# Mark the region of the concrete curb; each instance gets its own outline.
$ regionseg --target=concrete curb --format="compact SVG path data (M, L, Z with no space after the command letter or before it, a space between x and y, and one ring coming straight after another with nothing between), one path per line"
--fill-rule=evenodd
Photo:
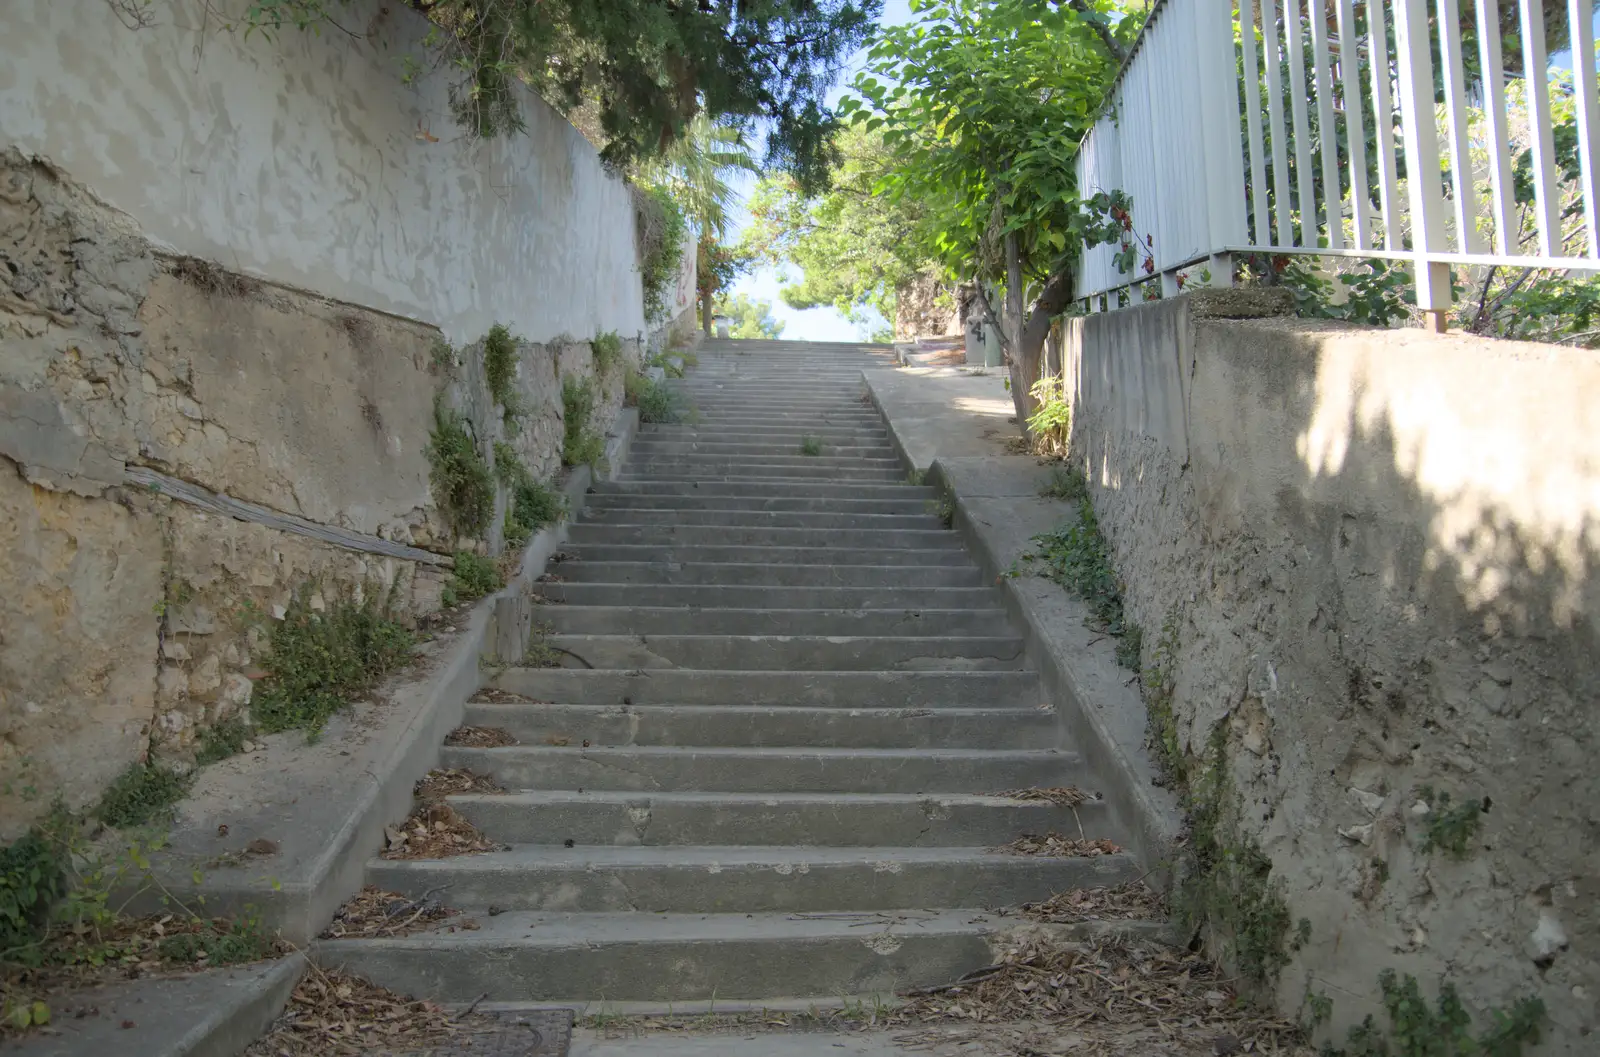
M5 1048L21 1057L81 1057L86 1054L119 1054L123 1057L235 1057L269 1029L284 1007L305 968L305 955L297 952L275 962L206 971L182 977L157 978L112 984L60 997L70 1004L56 1011L53 1034L33 1036ZM93 1009L83 1017L66 1015L73 1009Z
M1127 674L1116 665L1114 643L1098 641L1082 625L1087 609L1052 584L1006 576L1014 558L992 525L1012 512L993 497L964 494L945 460L936 458L927 469L927 483L951 499L954 510L953 527L960 533L986 579L997 584L1008 614L1023 633L1027 653L1050 696L1067 742L1080 750L1099 782L1136 858L1159 880L1166 876L1183 822L1175 796L1153 784L1156 773L1144 747L1145 707L1138 691L1125 683ZM873 404L884 418L892 443L908 470L916 470L897 424L875 389L871 372L862 372ZM1027 467L1035 461L1029 456L995 456L986 461ZM1041 586L1054 596L1047 613ZM1028 501L1020 492L1012 501ZM1047 501L1034 498L1042 509Z

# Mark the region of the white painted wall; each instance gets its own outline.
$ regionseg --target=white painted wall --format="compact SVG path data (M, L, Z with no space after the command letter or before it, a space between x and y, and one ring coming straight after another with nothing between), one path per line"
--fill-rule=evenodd
M5 0L0 7L0 143L46 157L135 221L144 235L172 249L322 294L437 324L455 341L473 340L498 320L535 342L564 333L580 339L608 329L633 337L645 329L629 198L624 183L604 172L595 150L565 119L530 93L525 105L527 134L484 143L466 141L447 112L448 71L432 71L408 86L401 75L405 56L427 57L420 43L427 23L400 3L357 0L339 9L340 23L363 38L326 28L318 35L288 29L275 40L221 28L202 0L155 0L156 27L132 32L119 22L105 0ZM240 12L248 0L210 0L213 9Z

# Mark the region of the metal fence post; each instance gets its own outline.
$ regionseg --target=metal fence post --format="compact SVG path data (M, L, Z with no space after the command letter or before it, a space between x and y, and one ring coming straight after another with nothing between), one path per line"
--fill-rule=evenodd
M1444 332L1451 300L1449 265L1431 260L1432 253L1449 251L1445 230L1442 174L1435 121L1434 85L1430 45L1427 0L1398 0L1395 7L1399 87L1415 267L1418 308L1425 314L1433 331Z

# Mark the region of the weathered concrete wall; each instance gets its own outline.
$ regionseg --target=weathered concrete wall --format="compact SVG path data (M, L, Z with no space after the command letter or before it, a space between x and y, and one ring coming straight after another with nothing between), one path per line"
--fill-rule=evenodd
M640 357L637 335L626 337L620 363L599 379L591 343L567 335L546 343L519 341L513 381L523 413L513 428L487 391L481 339L451 350L435 327L238 274L196 259L167 254L142 235L135 220L104 205L59 169L14 150L0 153L0 577L14 589L0 593L0 840L13 837L60 798L72 809L91 804L116 773L152 754L182 762L205 727L247 709L269 629L296 591L313 584L321 596L398 586L394 600L403 619L437 610L452 549L500 549L499 518L483 540L456 540L434 501L427 453L436 397L464 414L486 462L493 463L494 441L509 442L536 477L560 470L563 377L596 378L595 425L603 430L621 408L623 371ZM252 504L243 521L180 500L196 494Z
M1477 1014L1537 995L1550 1011L1545 1053L1592 1053L1600 983L1600 778L1595 762L1600 676L1600 358L1580 350L1277 319L1234 321L1196 319L1186 298L1073 321L1066 350L1074 455L1086 467L1096 510L1144 637L1144 664L1156 667L1165 642L1179 750L1195 760L1221 732L1240 830L1271 858L1270 882L1312 931L1277 979L1279 1007L1307 1014L1311 995L1331 998L1336 1035L1369 1013L1388 1023L1377 1002L1380 969L1415 974L1429 993L1448 977ZM1425 786L1487 809L1463 859L1423 847Z
M404 4L365 0L334 6L343 31L255 33L226 28L219 15L237 20L248 0L155 0L151 29L128 30L104 0L7 0L0 43L0 142L49 159L135 222L158 245L322 295L439 325L455 343L475 339L498 320L533 341L614 331L636 339L645 328L629 198L623 181L605 172L593 147L560 115L529 93L523 104L526 133L480 143L467 139L448 114L449 69L436 69L422 43L429 24ZM419 59L424 72L406 82L405 59Z

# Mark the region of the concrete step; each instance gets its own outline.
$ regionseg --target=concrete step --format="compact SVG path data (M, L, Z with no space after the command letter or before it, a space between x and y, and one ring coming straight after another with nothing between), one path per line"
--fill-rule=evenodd
M663 510L704 512L708 515L727 513L788 513L851 516L866 515L927 516L934 499L920 497L921 488L902 488L903 498L840 498L836 497L693 494L663 494L595 493L588 497L580 520L601 519L624 522L628 519L609 512L633 510Z
M726 527L899 530L937 531L944 526L931 513L891 514L810 512L774 510L730 510L687 508L655 508L644 506L621 507L612 506L598 509L586 507L577 524L688 525L713 525Z
M818 707L741 706L732 704L636 706L469 702L464 724L505 729L522 744L615 747L631 745L729 747L910 748L918 747L1016 749L1061 746L1054 714L1035 709L903 708L846 709Z
M993 709L1032 708L1046 701L1035 674L1017 671L971 672L735 672L664 670L637 673L513 667L497 672L488 684L537 700L579 704L636 705L656 704L908 708L937 708L947 706Z
M991 636L1011 633L1006 613L998 609L767 609L587 606L567 605L550 607L539 614L541 621L560 634L643 635L677 634L683 635L906 636Z
M792 442L732 442L710 439L656 440L652 438L639 438L630 449L630 458L656 458L694 455L715 458L752 457L763 458L795 456L800 453L802 437ZM840 443L816 438L822 447L819 458L854 459L897 459L893 447L886 441L872 444Z
M811 587L850 586L932 588L943 587L982 587L984 579L975 566L922 566L715 564L625 563L615 562L579 561L559 565L557 575L569 582L663 584L741 585Z
M797 445L804 436L815 436L827 443L846 445L875 445L889 442L888 431L880 425L868 425L856 428L842 426L811 430L798 429L773 423L753 424L741 429L711 421L697 423L649 424L642 426L638 437L639 441L705 441L719 443L769 443Z
M903 479L904 471L892 466L867 465L829 466L818 459L792 463L759 462L739 463L724 461L712 463L680 464L665 460L644 460L627 463L622 480L637 480L641 478L682 479L695 482L720 481L735 482L753 478L768 481L791 479L894 483Z
M696 414L689 419L689 425L712 424L726 426L760 425L786 427L804 432L822 428L883 429L883 419L875 410L863 407L847 408L838 407L809 409L799 409L784 406L761 408L698 403L685 396L686 401L692 402Z
M998 596L991 587L957 588L835 587L767 587L755 585L629 584L542 582L535 585L540 597L553 603L586 606L694 607L709 610L786 608L801 609L879 609L896 610L973 608L990 609L998 604ZM552 619L558 608L552 608L542 612L541 619Z
M959 534L941 527L930 530L831 529L653 524L606 523L579 521L569 528L569 540L575 548L593 544L635 544L664 546L721 546L809 547L845 551L855 548L873 548L903 550L946 550L964 554Z
M931 487L907 484L904 480L890 484L869 484L842 482L809 482L793 481L771 482L748 481L738 482L651 480L604 481L593 487L596 496L650 496L731 497L749 500L776 499L788 502L804 499L818 499L900 503L911 502L924 503L938 499L938 493Z
M1061 786L1082 778L1081 760L1076 753L1057 749L1020 750L653 747L592 748L537 746L519 746L490 749L444 747L440 765L492 775L507 789L601 789L635 791L978 793L1017 788Z
M1039 802L981 796L836 793L638 793L584 791L541 791L451 797L451 804L484 832L511 843L559 845L570 839L583 848L602 845L687 846L719 844L824 847L874 846L915 847L987 847L1007 843L1021 833L1074 832L1080 820L1087 831L1107 836L1111 819L1099 800L1079 805L1076 811Z
M958 549L897 549L761 546L676 546L659 543L622 544L586 543L573 546L569 552L575 560L605 562L651 562L816 565L831 564L841 566L967 566L972 564L966 553Z
M454 905L530 911L685 913L805 913L889 910L968 904L1008 907L1048 893L1079 887L1114 885L1138 876L1139 871L1125 855L1074 858L1006 855L983 848L713 846L590 846L567 848L559 844L432 860L371 860L367 867L368 881L417 900L430 892L447 891Z
M514 911L493 916L477 913L478 930L450 933L427 932L386 939L319 941L312 952L322 965L342 968L393 990L442 1002L491 1002L682 1001L760 999L775 996L834 998L843 995L892 995L907 988L945 983L992 961L990 939L1013 923L974 908L935 911L820 916L725 914L720 915L560 914Z
M1024 669L1028 664L1022 639L1009 634L991 637L867 637L695 635L550 635L544 642L562 652L561 667L620 670L677 669L751 671L963 671Z
M630 454L628 463L639 465L658 465L675 470L722 472L739 472L748 467L801 467L811 470L831 470L868 469L891 470L903 476L900 462L890 448L881 449L873 456L840 456L826 451L816 456L803 454L797 446L783 451L766 454L760 452L725 454L703 453L676 453L657 451L637 451Z

